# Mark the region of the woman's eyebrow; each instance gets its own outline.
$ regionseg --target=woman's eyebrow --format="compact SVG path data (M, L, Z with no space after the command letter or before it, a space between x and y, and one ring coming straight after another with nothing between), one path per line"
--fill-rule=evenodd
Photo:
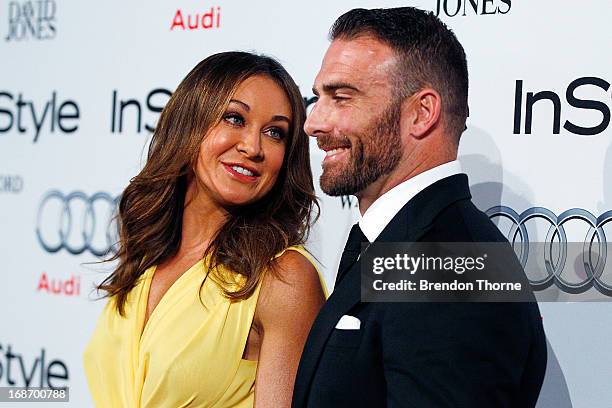
M288 123L289 124L291 124L291 120L285 116L281 115L275 115L272 117L272 121L284 121Z
M246 111L250 111L250 106L246 103L239 100L233 99L229 101L231 102L229 103L236 103L242 106Z
M291 124L291 120L287 117L283 115L275 115L272 117L272 121L283 121L289 123L287 124ZM231 101L230 99L230 103L235 103L241 105L247 112L250 111L250 106L246 103L242 101L234 99L232 99Z

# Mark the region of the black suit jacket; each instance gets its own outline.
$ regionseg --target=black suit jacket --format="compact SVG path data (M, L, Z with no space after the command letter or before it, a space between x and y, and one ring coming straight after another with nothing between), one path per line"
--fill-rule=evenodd
M546 364L546 342L537 303L360 303L360 265L359 260L345 271L314 323L304 349L297 375L292 408L423 407L464 407L468 408L527 407L535 406L543 380ZM466 175L460 174L445 178L429 186L408 202L386 227L376 240L382 242L502 242L506 240L489 218L472 204ZM361 321L361 330L340 330L334 328L342 315L353 315Z

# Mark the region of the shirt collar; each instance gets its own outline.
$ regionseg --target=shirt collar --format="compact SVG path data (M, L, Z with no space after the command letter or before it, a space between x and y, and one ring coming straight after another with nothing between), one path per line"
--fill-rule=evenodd
M362 216L359 217L359 225L363 232L370 242L374 242L386 226L407 202L427 187L439 180L462 172L460 164L456 159L425 171L405 181L394 187L375 200Z

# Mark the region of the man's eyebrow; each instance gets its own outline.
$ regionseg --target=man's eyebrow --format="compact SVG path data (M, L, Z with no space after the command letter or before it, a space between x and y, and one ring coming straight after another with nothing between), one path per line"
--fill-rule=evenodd
M352 90L356 92L361 92L356 86L347 82L337 81L339 82L333 82L322 85L322 89L324 93L332 93L340 89L347 89ZM314 95L318 96L319 92L316 86L313 86L312 91Z
M229 103L236 103L242 106L247 112L250 111L250 106L244 102L243 102L239 100L233 99L229 101L231 102Z

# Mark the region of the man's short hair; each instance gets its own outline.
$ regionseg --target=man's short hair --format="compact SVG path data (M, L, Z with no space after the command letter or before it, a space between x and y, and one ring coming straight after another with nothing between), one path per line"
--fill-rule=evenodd
M383 9L352 9L337 19L330 30L330 40L351 39L369 35L390 46L398 54L398 68L395 76L396 83L395 96L402 100L428 86L436 90L441 96L446 131L458 139L465 128L465 124L468 113L468 76L465 52L455 35L445 24L432 13L410 7Z

